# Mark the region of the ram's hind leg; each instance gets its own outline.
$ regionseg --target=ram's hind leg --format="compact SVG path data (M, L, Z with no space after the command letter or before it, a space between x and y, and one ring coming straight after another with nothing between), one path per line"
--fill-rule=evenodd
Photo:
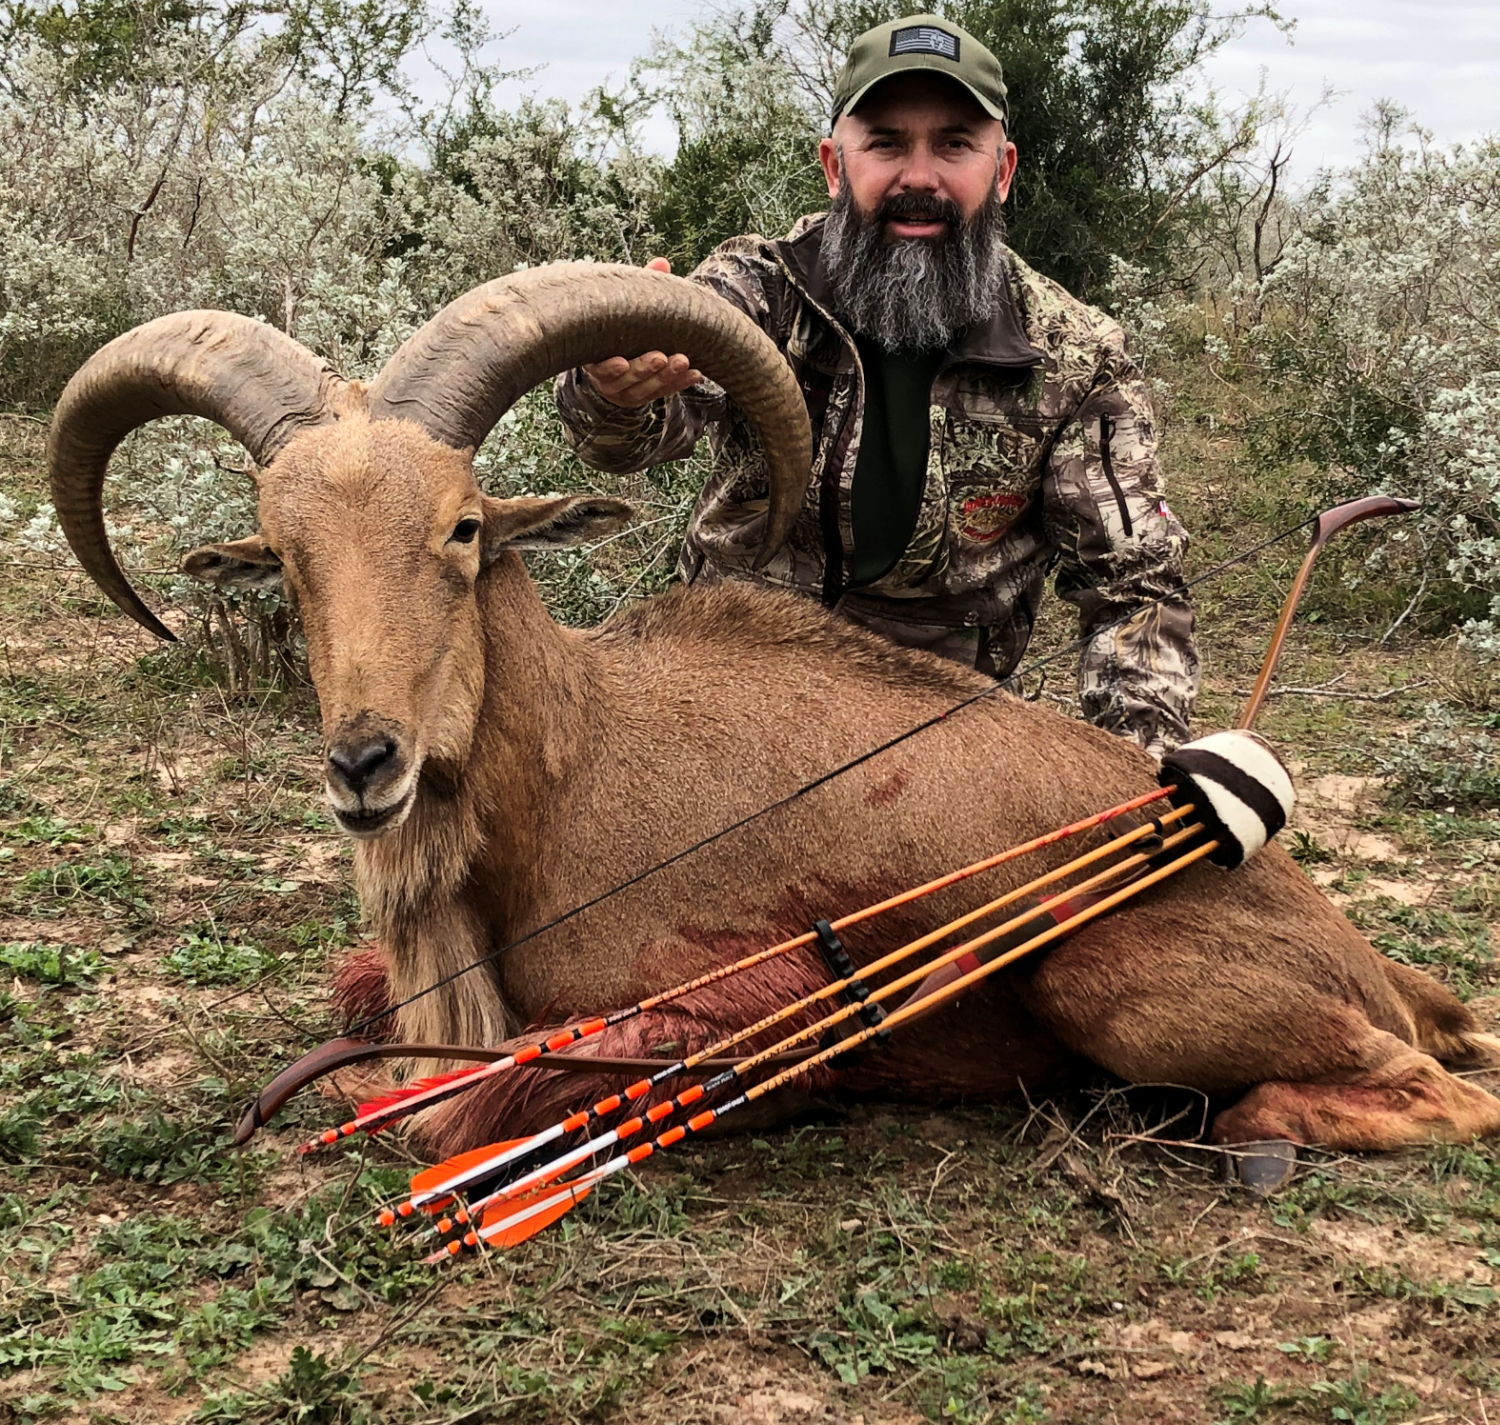
M1212 935L1190 901L1164 901L1133 915L1129 911L1058 946L1019 988L1036 1017L1068 1047L1127 1081L1187 1083L1217 1096L1244 1095L1216 1124L1215 1139L1223 1144L1281 1144L1263 1167L1239 1161L1240 1180L1263 1190L1276 1185L1292 1162L1291 1144L1374 1150L1500 1133L1500 1100L1445 1071L1429 1050L1475 1060L1486 1047L1474 1021L1441 987L1403 978L1397 986L1381 958L1321 901L1306 883L1284 876L1272 889L1297 935L1233 900L1251 882L1223 880Z
M1279 1139L1343 1150L1386 1150L1435 1142L1465 1142L1474 1137L1500 1134L1500 1100L1481 1088L1449 1073L1435 1059L1392 1036L1372 1030L1371 1066L1351 1082L1317 1083L1276 1081L1261 1083L1215 1120L1213 1138L1222 1145Z

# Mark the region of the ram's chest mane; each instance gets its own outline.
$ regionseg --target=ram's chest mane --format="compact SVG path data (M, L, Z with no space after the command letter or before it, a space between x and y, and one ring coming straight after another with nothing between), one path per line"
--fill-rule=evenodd
M356 881L363 911L378 935L384 938L399 937L404 927L425 916L441 915L464 893L485 840L481 820L471 798L461 797L440 801L420 790L411 813L401 827L383 838L356 843L354 859Z

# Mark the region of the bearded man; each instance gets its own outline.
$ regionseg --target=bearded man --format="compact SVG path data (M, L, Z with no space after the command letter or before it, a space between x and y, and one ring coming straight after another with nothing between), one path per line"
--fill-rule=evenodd
M919 15L880 25L854 42L838 84L831 133L819 146L832 210L802 219L782 241L746 236L722 244L691 276L745 311L781 348L802 387L814 433L814 464L807 503L787 544L765 571L753 572L768 500L762 461L742 414L679 353L617 357L559 377L556 400L571 442L589 465L622 474L687 456L710 427L714 467L695 509L679 563L684 580L751 579L801 592L900 643L958 659L1002 680L1014 671L1029 643L1047 573L1080 611L1079 698L1086 717L1159 755L1185 738L1198 675L1191 604L1180 577L1186 535L1163 501L1150 399L1118 325L1037 273L1006 247L1002 207L1018 164L1006 134L1006 90L999 61L972 36L939 16Z

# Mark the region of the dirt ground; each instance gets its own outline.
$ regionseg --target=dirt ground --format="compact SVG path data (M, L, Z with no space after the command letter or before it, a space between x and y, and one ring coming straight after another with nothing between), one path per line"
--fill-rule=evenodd
M308 1095L242 1154L228 1141L252 1090L333 1027L326 1008L330 966L362 937L345 848L321 808L311 692L292 677L232 693L194 647L163 650L104 604L66 560L4 544L0 563L0 1422L362 1422L603 1421L739 1425L1300 1420L1500 1423L1500 1157L1491 1143L1365 1158L1306 1153L1290 1186L1263 1203L1220 1184L1216 1156L1195 1141L1206 1107L1194 1094L1107 1084L1051 1101L930 1113L874 1105L840 1110L760 1138L727 1138L655 1160L520 1249L434 1270L371 1220L414 1170L398 1138L305 1159L293 1147L340 1115ZM1287 845L1380 948L1438 975L1500 1028L1500 982L1489 944L1500 910L1500 819L1491 805L1395 806L1381 764L1433 698L1471 718L1494 717L1494 688L1439 636L1381 644L1330 584L1316 588L1281 674L1277 695L1261 727L1294 760L1302 801ZM1205 727L1233 722L1301 547L1294 540L1201 592ZM1227 467L1206 459L1172 501L1196 530L1198 570L1257 537L1214 484ZM2 491L23 505L40 498L40 426L0 421ZM1039 693L1066 706L1071 674L1054 671Z

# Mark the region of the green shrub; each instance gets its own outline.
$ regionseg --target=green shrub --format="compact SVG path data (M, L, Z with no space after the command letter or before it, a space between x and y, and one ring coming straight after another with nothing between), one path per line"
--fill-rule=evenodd
M252 945L227 943L215 933L190 932L181 936L176 946L163 957L162 964L168 971L190 984L202 986L242 985L252 983L280 963L276 958Z
M1294 206L1290 238L1264 280L1243 282L1224 308L1224 334L1209 333L1209 349L1228 366L1255 373L1266 395L1248 428L1251 451L1268 482L1296 473L1327 504L1377 492L1415 496L1423 505L1416 517L1371 526L1339 553L1347 578L1378 609L1386 589L1397 597L1397 622L1424 609L1434 630L1462 626L1467 647L1488 658L1500 657L1500 312L1500 278L1492 259L1500 238L1500 139L1441 150L1399 110L1386 107L1374 113L1366 156L1351 171L1326 177Z
M1430 701L1406 738L1383 753L1375 753L1375 761L1386 777L1385 797L1393 806L1474 810L1500 807L1500 739L1492 734L1500 724L1500 714L1485 715L1477 726L1463 724L1450 705Z
M37 942L0 943L0 966L9 973L24 978L35 979L50 985L71 986L94 980L106 970L103 960L97 951L69 945Z

